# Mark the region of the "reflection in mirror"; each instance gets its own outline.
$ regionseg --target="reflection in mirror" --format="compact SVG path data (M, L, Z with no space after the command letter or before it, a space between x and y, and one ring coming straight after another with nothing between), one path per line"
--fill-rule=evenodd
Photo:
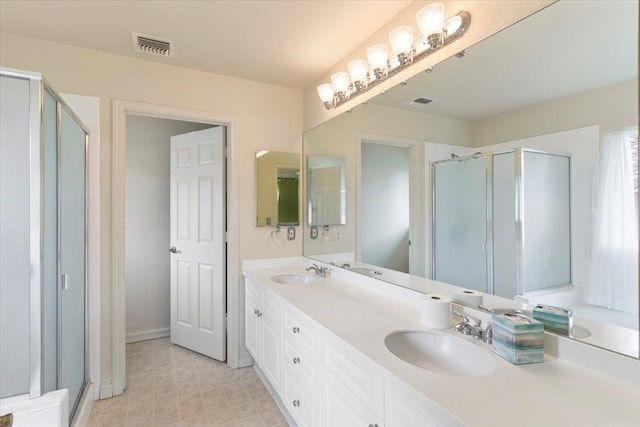
M358 247L364 216L362 200L365 185L354 185L362 171L362 142L367 139L420 141L423 151L419 160L424 178L417 184L424 200L423 231L411 236L411 245L424 245L420 261L424 277L505 297L485 296L484 303L492 308L544 304L573 309L576 339L638 358L638 251L637 171L638 85L638 2L574 2L560 1L434 67L433 72L416 74L405 86L399 85L347 114L343 114L304 134L304 152L342 156L346 159L348 222L341 232L345 238L332 247L304 239L304 256L349 266L355 271L380 271L380 279L404 286L427 286L396 270L365 261ZM438 223L442 219L462 221L459 225ZM625 167L609 167L614 158ZM604 235L604 230L618 230L614 234Z
M290 226L299 225L299 211L300 155L296 153L265 151L256 151L256 225L260 227L269 226L273 227L285 225Z
M307 159L308 211L308 223L312 226L341 225L346 224L345 201L346 193L345 180L345 158L327 156L309 155Z

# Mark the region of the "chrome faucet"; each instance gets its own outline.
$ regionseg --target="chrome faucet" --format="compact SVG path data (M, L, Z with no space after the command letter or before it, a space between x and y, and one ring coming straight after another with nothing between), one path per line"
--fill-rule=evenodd
M328 276L330 271L329 268L325 267L321 267L314 263L313 265L304 270L309 271L313 270L315 274L315 276L323 277L323 278Z
M465 335L469 335L476 339L480 339L487 344L492 344L492 325L490 322L484 330L481 325L481 320L472 317L454 310L451 312L464 320L456 325L455 330Z

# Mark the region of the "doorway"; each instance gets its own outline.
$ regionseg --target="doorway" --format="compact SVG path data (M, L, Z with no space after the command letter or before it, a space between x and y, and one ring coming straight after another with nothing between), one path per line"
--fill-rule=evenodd
M231 166L235 157L235 120L231 117L202 111L119 100L114 100L112 186L112 250L111 254L113 275L111 323L112 331L111 348L113 380L111 384L105 384L101 389L100 397L104 398L122 394L126 382L125 361L126 323L126 290L125 283L126 261L125 257L126 235L126 137L127 119L132 116L141 116L205 124L209 126L223 126L226 130L227 150L227 168L225 172L226 186L226 243L227 253L226 266L227 276L226 280L227 288L226 296L227 312L226 324L227 328L227 365L233 369L239 366L238 291L237 286L228 286L229 283L237 283L239 263L238 249L236 244L238 232L237 221L229 212L236 212L238 205L237 195L238 175L236 170Z
M168 250L175 242L171 241L170 231L171 225L170 202L170 141L172 137L211 128L211 124L182 121L129 114L126 119L126 182L125 237L126 337L126 344L170 336L170 269L171 255Z
M359 218L356 257L362 262L393 270L416 275L424 275L424 227L422 219L424 214L424 151L421 143L413 140L366 135L359 136L357 165L359 169L357 176Z

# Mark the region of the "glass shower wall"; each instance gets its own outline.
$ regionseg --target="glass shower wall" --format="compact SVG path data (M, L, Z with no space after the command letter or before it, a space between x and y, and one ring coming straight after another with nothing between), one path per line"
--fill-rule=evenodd
M29 393L29 398L37 398L44 392L65 388L69 390L69 415L73 416L86 382L86 258L86 156L88 132L58 95L43 82L40 74L0 69L0 114L0 213L2 217L0 248L0 336L4 345L0 345L0 398Z
M433 279L440 281L508 298L555 287L571 285L571 249L570 156L518 148L513 150L441 161L432 163L433 183Z
M522 258L521 280L523 294L553 287L571 284L570 165L570 156L523 150L520 154L521 158L521 194L519 200L520 205Z
M58 388L67 388L69 392L69 402L72 409L77 405L85 380L85 309L86 255L85 251L86 209L85 184L86 134L69 114L66 107L62 106L61 130L59 143L60 183L59 209L60 269L60 289L58 306L60 311L59 322L59 355Z
M488 209L488 193L489 189L487 178L490 166L488 157L482 156L460 159L454 159L435 163L433 170L434 200L433 227L433 240L436 250L433 251L433 274L435 280L483 292L490 292L487 250L488 245L487 236L489 214Z

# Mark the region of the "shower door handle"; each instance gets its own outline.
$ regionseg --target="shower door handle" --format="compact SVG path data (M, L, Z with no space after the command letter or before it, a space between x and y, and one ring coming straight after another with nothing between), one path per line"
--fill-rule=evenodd
M64 291L68 290L69 286L68 285L68 274L62 274L61 277L61 285L62 291Z

